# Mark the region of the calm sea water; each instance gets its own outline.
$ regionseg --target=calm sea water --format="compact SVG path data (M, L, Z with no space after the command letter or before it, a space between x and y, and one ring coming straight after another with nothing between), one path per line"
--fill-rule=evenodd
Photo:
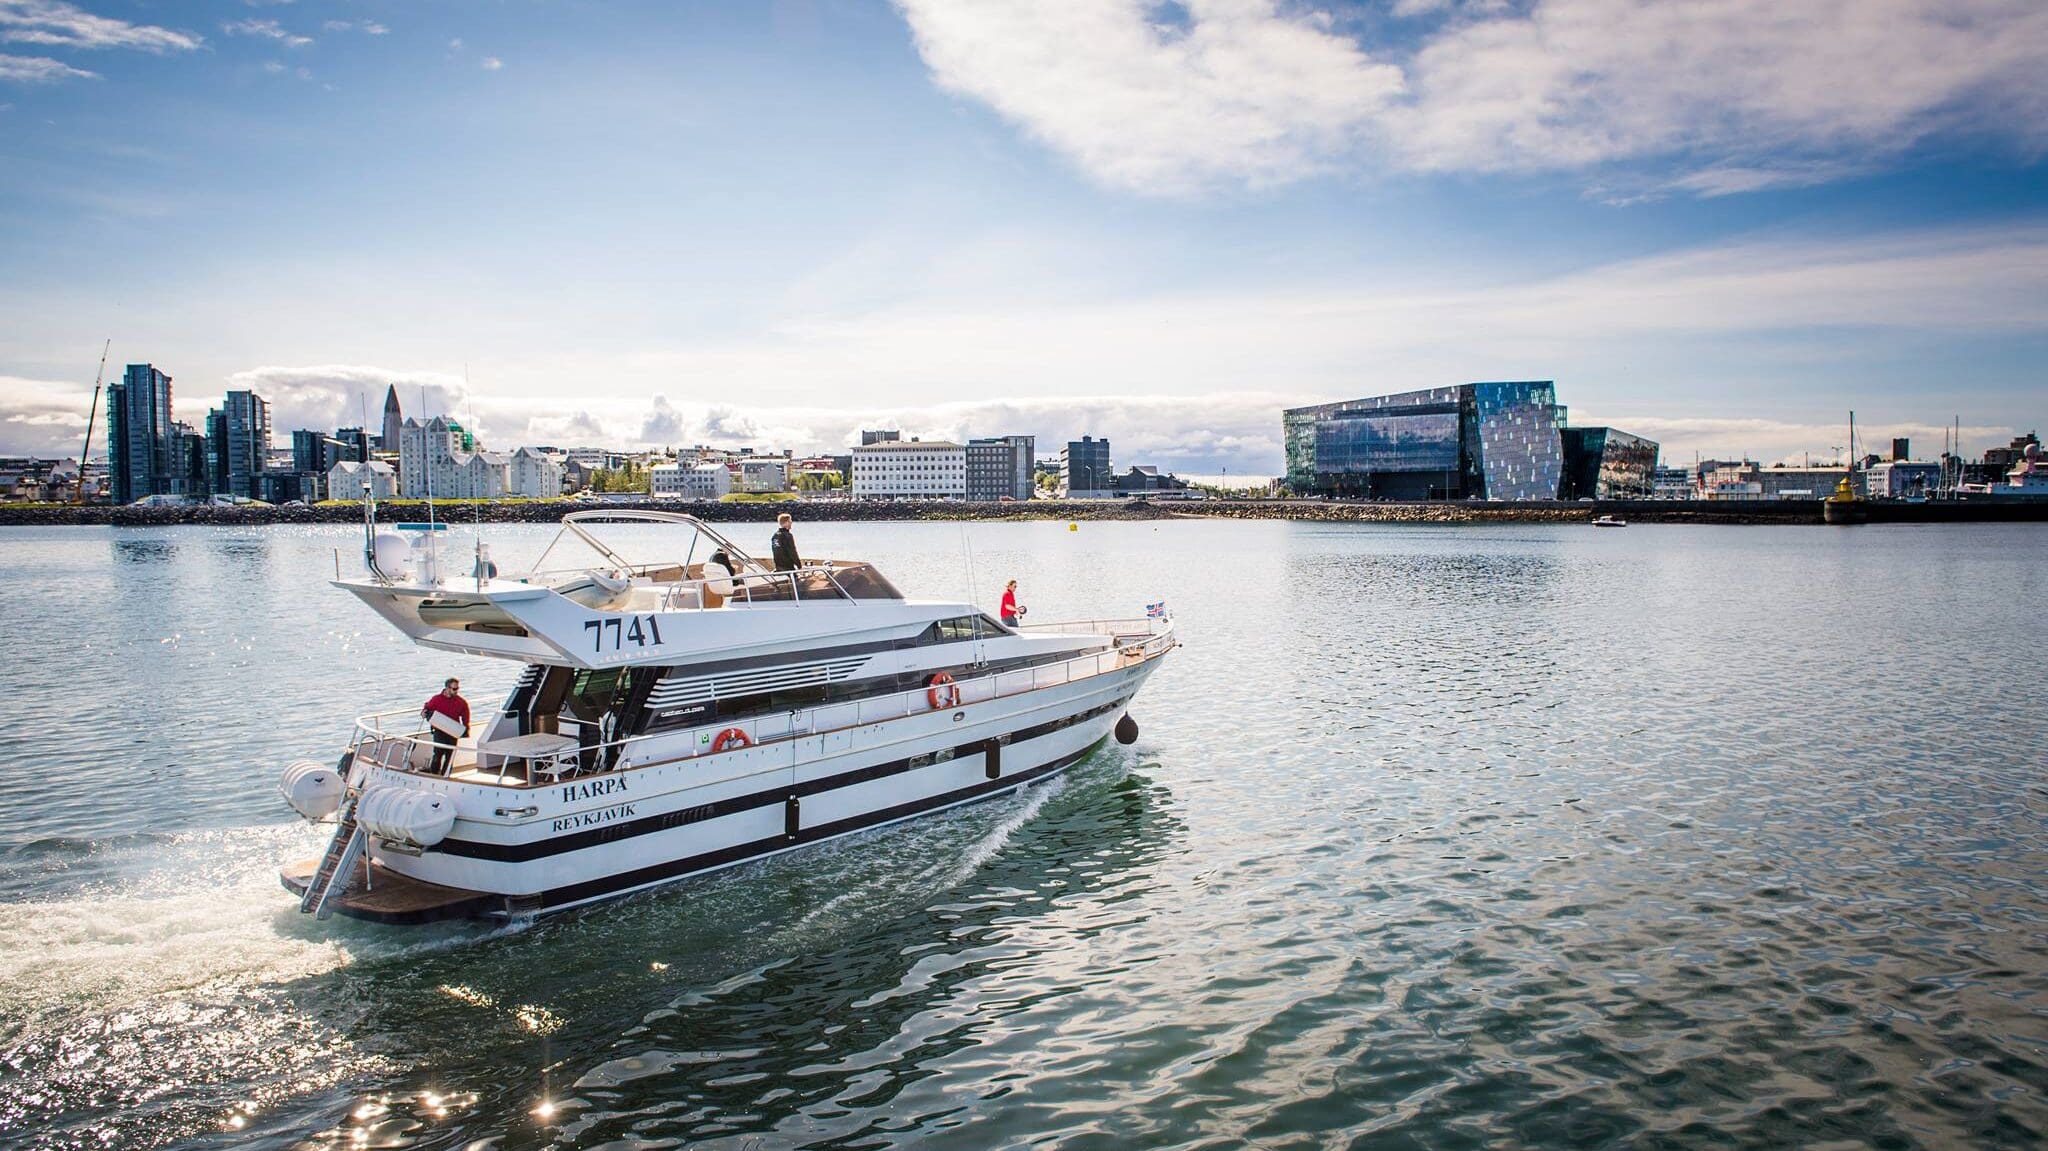
M2048 681L2043 675L2046 534L2039 528L1376 527L1246 523L799 526L806 553L871 557L913 594L995 596L1016 575L1036 619L1125 613L1168 599L1187 641L1133 707L1144 734L1034 791L529 926L402 929L304 918L274 880L278 862L317 850L323 834L293 821L272 786L283 763L333 755L352 714L417 702L451 671L479 698L499 697L512 669L413 649L325 580L356 537L344 529L5 530L0 551L0 1145L31 1147L1410 1147L2038 1147L2048 1122ZM539 549L544 528L495 531L506 563Z

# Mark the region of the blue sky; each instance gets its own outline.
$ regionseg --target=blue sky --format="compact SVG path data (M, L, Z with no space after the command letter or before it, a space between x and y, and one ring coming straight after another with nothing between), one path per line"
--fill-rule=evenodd
M2048 422L2048 6L2032 0L1395 1L1363 5L943 0L725 3L0 0L0 451L75 453L100 344L174 375L179 417L194 422L228 388L253 387L273 400L279 428L352 422L395 381L406 404L469 418L492 444L747 442L827 450L871 425L930 435L1110 435L1119 462L1248 475L1278 471L1280 406L1478 379L1553 378L1575 422L1608 422L1662 440L1668 456L1826 454L1851 406L1872 436L1911 433L1925 456L1955 416L1974 450Z

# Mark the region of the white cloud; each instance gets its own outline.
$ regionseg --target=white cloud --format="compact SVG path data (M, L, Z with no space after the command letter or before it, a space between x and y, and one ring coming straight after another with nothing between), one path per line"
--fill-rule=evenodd
M480 65L482 69L489 71L496 71L502 69L503 65L502 61L498 58L494 56L483 58Z
M1580 171L1647 163L1677 174L1662 185L1705 195L1832 179L1884 161L1929 135L1949 131L1980 134L2034 155L2048 145L2048 7L2035 0L1711 0L1533 0L1528 5L1405 3L1395 13L1428 25L1416 44L1362 45L1320 13L1268 0L1190 0L1178 9L1152 0L898 0L937 84L984 102L1106 184L1148 193L1179 193L1216 185L1260 186L1375 163L1412 171Z
M924 58L941 87L980 99L1108 184L1150 191L1184 191L1223 179L1256 185L1295 179L1350 151L1373 114L1398 95L1403 83L1398 69L1369 58L1357 43L1279 14L1263 0L1188 0L1186 26L1165 25L1159 6L1139 0L899 0Z
M322 26L323 30L330 33L340 33L358 30L367 35L378 36L387 35L389 28L375 21L352 22L343 20L326 20Z
M45 57L31 57L0 54L0 80L27 83L45 83L74 78L97 78L97 73L72 67L57 60Z
M139 25L112 18L101 17L57 0L0 0L0 41L93 49L128 48L157 53L197 49L203 41L201 37L152 25Z
M313 40L309 37L292 33L285 29L275 20L246 19L238 22L223 24L222 29L231 36L273 39L288 48L299 48L312 44Z
M185 411L188 404L196 410L218 403L221 394L229 390L253 390L272 403L273 427L281 431L304 427L381 426L382 406L387 388L395 386L407 415L419 415L424 404L426 415L446 414L468 425L469 394L461 376L441 372L396 370L370 365L330 364L295 367L262 366L230 375L218 392L207 395L190 386L176 391L180 419L193 420Z

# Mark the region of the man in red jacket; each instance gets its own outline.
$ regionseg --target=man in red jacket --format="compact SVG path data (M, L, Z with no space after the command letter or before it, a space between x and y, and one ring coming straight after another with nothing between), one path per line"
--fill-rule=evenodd
M461 724L461 735L468 735L471 714L468 705L459 692L459 679L452 677L445 682L442 692L430 698L421 709L422 718L427 718L436 713ZM431 730L435 746L427 770L429 774L445 774L450 767L458 736L434 726Z

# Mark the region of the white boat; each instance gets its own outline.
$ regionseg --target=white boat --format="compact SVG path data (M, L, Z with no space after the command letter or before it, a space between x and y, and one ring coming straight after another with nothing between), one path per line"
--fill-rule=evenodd
M1618 517L1610 515L1602 515L1591 521L1594 527L1627 527L1626 521Z
M446 774L428 773L434 740L417 706L360 718L337 765L305 760L287 768L280 790L302 816L337 821L325 856L286 865L281 878L308 913L404 923L456 917L516 918L562 910L1018 789L1058 774L1109 737L1136 739L1130 701L1178 640L1166 617L1007 628L971 604L908 599L868 563L828 560L774 573L693 516L604 510L572 513L542 561L565 542L588 550L589 565L499 577L480 544L471 576L443 575L439 525L404 525L400 534L366 532L366 576L335 581L425 648L516 660L526 667L502 705L478 708ZM630 562L617 535L662 535L652 562Z

